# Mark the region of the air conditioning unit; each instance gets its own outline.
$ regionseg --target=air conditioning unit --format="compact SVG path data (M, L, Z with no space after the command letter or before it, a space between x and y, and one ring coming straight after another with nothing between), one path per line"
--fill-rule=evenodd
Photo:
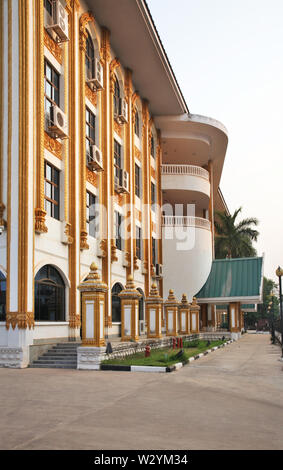
M103 171L103 164L102 157L102 153L99 148L95 145L90 146L92 150L92 154L87 154L87 164L92 171Z
M51 135L51 136L55 138L59 138L63 139L68 138L68 133L67 118L66 116L57 105L52 105L50 111L50 116L48 124L48 131Z
M99 59L95 58L94 75L93 77L89 77L87 80L88 85L89 84L93 84L97 90L99 89L103 89L103 68L101 63Z
M126 123L128 122L128 106L127 102L124 98L120 98L120 111L119 118L121 122Z
M156 264L156 277L163 277L163 265L161 264Z
M127 171L123 170L122 181L122 192L126 192L129 193L129 175Z
M69 40L68 33L68 15L63 5L59 0L55 0L52 4L52 17L49 17L52 21L51 24L46 24L46 28L48 31L50 30L55 32L57 37L57 42L61 43ZM46 16L48 22L48 16L47 17Z

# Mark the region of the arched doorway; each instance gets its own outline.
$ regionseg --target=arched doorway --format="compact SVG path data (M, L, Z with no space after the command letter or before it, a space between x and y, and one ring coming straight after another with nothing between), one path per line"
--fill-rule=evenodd
M44 265L38 272L35 277L35 321L47 321L54 322L65 321L65 284L58 270L54 267L50 265Z
M0 321L6 321L6 279L3 273L1 271L0 273Z
M145 334L145 325L144 306L144 293L141 288L137 288L137 289L142 295L142 296L139 300L139 335L141 335Z
M112 298L112 324L117 324L118 328L117 332L118 336L121 336L121 300L118 294L123 290L123 286L119 283L115 283L113 287L111 292Z

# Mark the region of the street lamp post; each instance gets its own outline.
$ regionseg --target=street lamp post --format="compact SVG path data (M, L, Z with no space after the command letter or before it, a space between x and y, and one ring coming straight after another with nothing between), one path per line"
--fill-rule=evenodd
M281 360L283 360L283 318L282 299L282 291L281 278L283 274L283 269L279 266L276 271L276 275L278 276L279 280L279 299L280 311L281 329L281 348L282 346Z
M267 310L268 310L268 314L271 318L271 340L272 344L275 344L275 339L274 322L274 318L273 303L273 294L271 294L272 298L272 300L269 302Z

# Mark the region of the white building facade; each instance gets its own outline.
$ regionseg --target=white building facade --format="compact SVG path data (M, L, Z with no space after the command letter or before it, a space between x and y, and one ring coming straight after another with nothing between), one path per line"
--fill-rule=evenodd
M107 287L105 311L105 329L109 338L121 337L121 313L119 293L124 289L128 275L133 276L136 287L142 296L139 302L139 335L144 335L146 323L144 300L149 295L152 281L156 282L161 296L167 298L170 288L174 290L179 301L185 292L190 301L204 284L209 274L214 253L214 207L226 209L218 191L228 141L226 128L217 121L190 113L177 82L145 2L141 0L3 0L0 5L0 114L0 366L27 367L31 360L31 348L60 341L79 341L81 336L81 295L78 288L89 272L89 266L95 261L100 277Z

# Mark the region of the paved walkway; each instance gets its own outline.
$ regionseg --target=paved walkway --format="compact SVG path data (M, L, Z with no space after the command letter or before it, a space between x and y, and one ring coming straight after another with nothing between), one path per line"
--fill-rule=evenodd
M0 369L1 397L0 432L0 449L189 449L283 449L283 363L279 361L280 347L271 345L269 335L246 334L241 340L206 356L178 371L170 374L77 371L71 370L31 369L20 370Z

